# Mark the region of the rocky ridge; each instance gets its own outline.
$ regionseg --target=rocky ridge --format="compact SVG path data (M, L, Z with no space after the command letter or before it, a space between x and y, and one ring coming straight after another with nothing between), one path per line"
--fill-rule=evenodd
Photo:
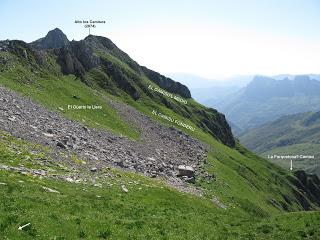
M145 67L141 66L115 45L110 39L103 37L90 35L83 40L64 43L58 48L48 46L44 48L38 47L33 43L40 41L41 39L29 44L22 41L15 40L11 41L0 41L0 51L5 53L0 55L0 72L9 70L11 62L18 62L25 68L37 73L49 73L55 76L62 74L73 74L87 85L95 89L100 87L113 95L120 95L127 94L134 100L145 99L149 98L167 107L182 116L193 120L196 126L208 133L226 145L231 147L235 147L235 140L232 134L231 129L223 115L215 110L199 106L178 106L175 102L169 101L164 97L158 96L148 90L148 85L153 82L165 90L185 98L186 102L191 97L189 89L185 86L175 81ZM56 38L61 37L61 30L56 29L47 34Z

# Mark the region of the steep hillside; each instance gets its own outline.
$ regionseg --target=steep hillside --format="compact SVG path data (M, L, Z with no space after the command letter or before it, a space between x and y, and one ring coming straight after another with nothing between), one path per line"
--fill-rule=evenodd
M228 119L243 130L250 129L268 122L275 120L280 117L288 114L292 114L309 111L316 111L320 109L320 81L312 79L308 76L296 76L292 81L287 78L280 80L276 80L268 77L256 76L247 86L235 94L228 96L215 105L217 109L225 113Z
M251 150L265 157L273 155L303 155L307 156L310 155L315 157L313 158L304 158L300 157L294 160L294 169L303 169L310 173L317 173L320 177L320 167L319 163L320 157L320 112L308 112L285 116L273 122L265 124L260 127L251 130L240 136L241 143L248 147ZM287 168L290 166L290 159L270 159L270 160Z
M147 239L225 239L230 237L237 239L270 239L285 233L298 238L300 233L310 237L318 235L317 223L305 229L305 224L319 217L317 212L309 214L303 211L319 210L320 180L301 173L296 175L279 167L248 151L235 141L223 114L199 104L191 99L188 88L164 76L141 66L114 45L108 38L89 36L81 41L73 41L59 48L38 49L21 41L0 41L0 170L0 191L4 197L0 199L0 234L1 238L26 239L43 238L88 239L105 238L126 239L130 238ZM301 220L291 232L287 230L288 212L301 211ZM24 230L16 230L21 226L29 223ZM278 229L278 222L284 228Z

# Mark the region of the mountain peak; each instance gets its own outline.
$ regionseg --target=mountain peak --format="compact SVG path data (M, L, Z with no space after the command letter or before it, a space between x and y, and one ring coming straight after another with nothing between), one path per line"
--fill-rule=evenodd
M307 75L298 75L294 77L294 81L298 81L302 82L311 80L309 76Z
M66 36L59 28L55 28L47 33L47 35L43 38L41 38L31 43L35 48L44 49L49 49L60 48L68 44L69 42L68 38Z
M261 75L257 75L255 76L254 76L252 80L249 84L252 83L258 83L263 82L274 81L274 79L266 76Z
M66 36L61 29L57 28L54 29L49 31L46 36L54 35L58 36L60 36L58 35L63 36L67 38Z

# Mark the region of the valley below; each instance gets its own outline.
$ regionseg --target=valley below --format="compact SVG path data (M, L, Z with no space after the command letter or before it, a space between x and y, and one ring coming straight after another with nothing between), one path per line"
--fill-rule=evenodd
M291 164L290 161L293 160L293 168L297 170L304 170L312 174L316 174L320 177L319 152L319 112L307 112L284 116L272 122L268 123L248 131L239 137L242 143L250 149L271 161L285 168L289 169ZM293 156L282 160L280 157L285 155ZM281 156L279 157L273 157L274 156Z

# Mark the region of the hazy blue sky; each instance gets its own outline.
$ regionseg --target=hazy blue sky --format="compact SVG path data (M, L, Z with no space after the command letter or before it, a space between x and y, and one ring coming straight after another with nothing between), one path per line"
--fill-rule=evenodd
M91 33L108 37L122 49L141 64L163 73L170 72L187 72L196 74L206 77L218 77L236 74L263 74L270 75L284 73L298 74L303 73L320 73L320 0L222 0L218 1L210 0L185 1L173 0L150 1L142 0L116 0L112 1L92 0L88 1L74 0L54 0L50 1L30 0L0 0L0 18L1 24L0 39L21 39L29 42L44 36L48 30L58 27L64 31L70 40L74 39L78 40L84 38L88 31L78 24L74 24L74 20L107 20L106 24L99 26Z

